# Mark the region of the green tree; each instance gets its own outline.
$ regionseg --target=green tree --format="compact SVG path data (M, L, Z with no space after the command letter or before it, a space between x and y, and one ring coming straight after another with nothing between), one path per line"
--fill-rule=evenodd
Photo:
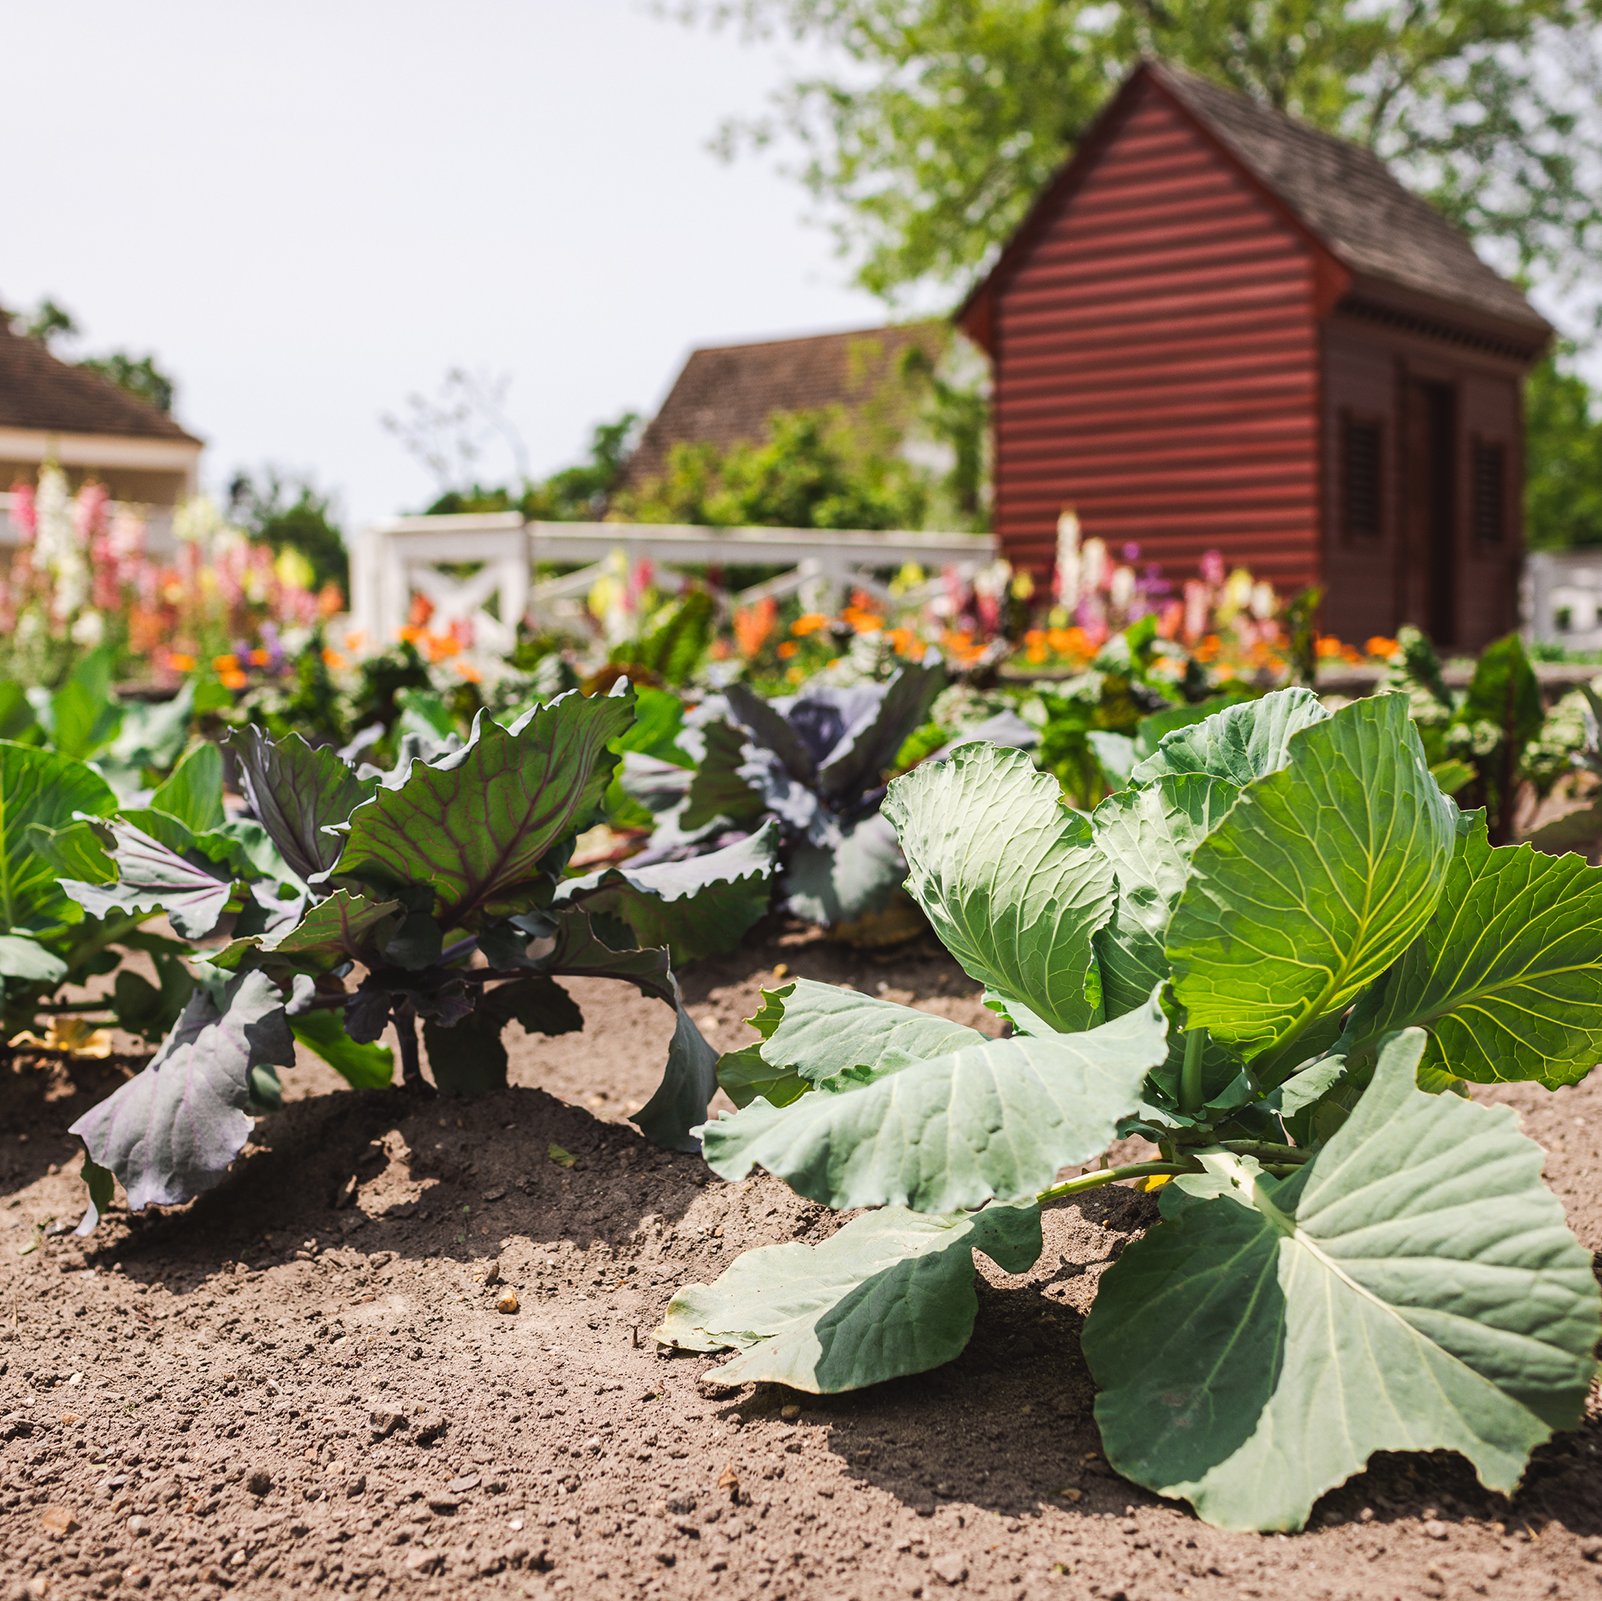
M1594 390L1561 358L1551 358L1535 370L1526 388L1527 447L1526 534L1531 548L1556 549L1602 545L1602 407Z
M331 582L347 589L349 577L348 554L330 497L320 492L309 478L268 465L258 476L242 470L233 475L228 494L230 518L275 550L294 549L306 558L319 585Z
M919 528L928 512L930 487L925 473L892 451L864 447L856 432L836 410L822 410L774 413L765 440L720 449L707 443L679 443L670 450L666 470L659 479L619 498L614 509L628 520L725 526L870 529Z
M1097 0L687 0L689 16L823 46L840 62L839 70L795 78L780 91L767 118L724 127L724 149L788 140L800 153L799 178L833 211L840 241L864 286L893 298L919 285L963 285L1016 226L1031 200L1073 148L1121 75L1142 53L1172 60L1376 150L1408 181L1521 268L1566 286L1580 281L1602 248L1601 0L1433 0L1144 0L1110 7Z
M136 357L124 351L111 351L104 355L80 359L76 364L100 374L126 392L166 413L171 413L176 399L175 381L158 366L155 357L149 353ZM81 329L72 314L47 296L33 310L11 319L14 330L53 349L55 341L73 341L81 335Z
M595 425L585 459L542 480L525 479L521 488L476 482L444 490L425 510L430 515L519 511L526 519L550 521L590 521L602 518L637 437L642 419L632 409L611 420Z

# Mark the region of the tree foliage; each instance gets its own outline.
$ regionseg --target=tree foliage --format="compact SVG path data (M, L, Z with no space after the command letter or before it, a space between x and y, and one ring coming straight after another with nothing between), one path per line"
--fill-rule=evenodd
M824 46L840 68L792 78L762 120L725 126L724 149L784 141L802 152L797 174L816 197L835 208L838 236L863 285L890 296L919 284L963 284L1016 226L1031 200L1078 141L1116 82L1143 53L1175 62L1376 150L1407 181L1518 266L1564 282L1575 282L1602 245L1602 120L1596 86L1602 65L1597 0L1325 0L1274 0L1250 8L1215 0L1163 0L1112 8L1087 0L691 0L689 16Z
M290 548L300 552L310 564L317 584L335 583L343 589L348 585L349 559L332 498L318 490L310 478L269 465L256 476L243 470L236 473L229 486L229 516L275 550Z
M1585 379L1559 357L1536 367L1526 387L1526 419L1527 425L1526 534L1531 549L1561 549L1602 545L1602 407Z
M726 526L876 529L921 527L927 513L931 488L926 474L894 450L864 439L837 409L774 413L764 440L721 448L709 442L679 442L672 447L662 476L617 498L614 509L625 518L645 522Z
M99 374L126 392L166 413L171 413L176 399L176 384L150 353L135 357L127 352L114 350L103 355L82 358L75 364ZM73 341L81 335L75 316L47 296L32 311L12 318L14 331L52 347L54 340Z

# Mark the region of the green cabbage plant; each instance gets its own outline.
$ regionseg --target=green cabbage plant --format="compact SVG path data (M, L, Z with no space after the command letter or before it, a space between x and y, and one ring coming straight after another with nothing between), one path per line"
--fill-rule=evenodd
M197 981L181 1016L147 1067L72 1125L87 1149L92 1220L120 1180L131 1208L180 1202L220 1180L244 1144L256 1113L274 1106L297 1043L319 1054L357 1088L388 1085L394 1063L380 1036L393 1028L405 1084L422 1086L425 1055L436 1089L448 1094L486 1093L507 1083L506 1026L554 1035L582 1027L580 1010L559 979L570 975L613 976L672 1006L677 1020L662 1085L634 1120L654 1141L685 1150L715 1088L716 1056L682 1005L672 963L733 946L767 906L775 843L770 829L691 862L568 874L577 836L596 819L634 715L634 694L625 682L607 697L558 696L503 727L480 713L466 742L406 758L390 773L355 768L331 750L250 729L230 738L251 815L226 827L217 747L187 822L159 811L79 822L78 875L63 886L94 917L160 911L191 942L230 936L193 954Z
M1083 1335L1107 1460L1130 1478L1228 1528L1298 1529L1321 1494L1361 1470L1375 1451L1458 1450L1491 1489L1513 1490L1534 1447L1582 1418L1602 1316L1590 1262L1541 1179L1542 1155L1508 1108L1474 1103L1472 1084L1579 1081L1602 1050L1602 868L1489 843L1482 813L1461 813L1433 781L1404 696L1380 695L1329 714L1307 690L1284 690L1171 733L1089 817L1064 807L1056 785L1016 752L969 745L894 782L886 804L910 868L908 886L948 948L1012 1027L1005 1039L849 990L799 980L765 996L755 1044L720 1064L739 1110L702 1130L706 1161L729 1180L761 1166L827 1207L871 1209L819 1245L785 1244L744 1254L712 1285L689 1285L672 1302L659 1338L686 1349L734 1353L709 1379L721 1387L768 1380L815 1392L844 1391L946 1362L969 1340L976 1312L973 1251L1016 1274L1041 1254L1041 1209L1111 1182L1160 1180L1160 1219L1105 1272Z

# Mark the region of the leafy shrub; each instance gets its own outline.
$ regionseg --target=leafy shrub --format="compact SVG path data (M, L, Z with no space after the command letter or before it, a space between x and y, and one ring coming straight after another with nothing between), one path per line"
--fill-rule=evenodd
M673 1007L677 1021L662 1086L634 1120L655 1141L685 1149L714 1089L715 1056L682 1006L671 963L733 945L766 906L774 847L770 829L689 863L563 877L578 835L595 817L618 759L609 746L630 728L635 696L625 683L604 699L564 695L503 726L479 715L465 744L416 736L394 771L355 768L331 750L249 729L230 738L252 817L223 835L220 754L214 746L185 816L125 813L93 826L107 845L65 889L96 917L163 909L180 935L195 941L226 931L229 942L195 963L199 980L178 1023L146 1068L72 1125L86 1144L94 1214L119 1179L133 1208L178 1202L219 1181L243 1145L254 1113L274 1105L296 1041L319 1054L358 1088L389 1084L393 1062L378 1040L394 1024L406 1084L421 1085L423 1048L437 1089L448 1094L483 1093L506 1083L505 1026L553 1034L580 1028L581 1013L557 980L564 975L616 976Z
M1107 1459L1125 1475L1229 1528L1296 1529L1319 1497L1383 1450L1459 1450L1490 1489L1512 1490L1534 1446L1582 1418L1602 1316L1590 1262L1541 1179L1541 1154L1506 1108L1472 1104L1470 1083L1575 1083L1602 1051L1602 868L1489 843L1483 814L1459 812L1433 781L1404 696L1380 695L1329 714L1307 690L1284 690L1168 734L1090 818L1062 806L1055 783L1014 752L970 745L893 783L886 806L910 866L908 885L946 945L1013 1028L1006 1039L841 988L801 980L765 995L755 1044L724 1059L719 1074L741 1109L702 1130L707 1163L729 1180L763 1166L809 1198L838 1209L876 1207L815 1248L793 1243L747 1252L714 1285L690 1285L674 1299L658 1337L684 1348L735 1353L709 1376L720 1387L765 1380L831 1393L930 1368L960 1352L975 1321L973 1249L1020 1273L1041 1253L1041 1207L1113 1181L1161 1182L1161 1219L1105 1273L1083 1336ZM1133 1135L1154 1145L1150 1158L1057 1178Z
M639 862L688 859L770 827L779 833L781 865L775 887L781 908L805 920L826 926L849 923L883 909L904 875L893 831L879 811L887 774L908 736L922 724L944 678L936 665L908 664L883 683L865 681L844 685L815 680L795 695L768 701L740 682L705 703L697 720L676 735L676 748L625 756L624 786L656 816L652 842Z
M1455 693L1446 685L1437 656L1427 639L1417 629L1403 628L1398 636L1399 654L1392 668L1392 683L1407 692L1431 768L1443 788L1469 806L1485 808L1491 843L1506 844L1514 837L1520 812L1529 797L1545 797L1570 767L1583 738L1583 724L1568 711L1546 713L1538 680L1518 634L1511 634L1488 645L1479 656L1467 691Z

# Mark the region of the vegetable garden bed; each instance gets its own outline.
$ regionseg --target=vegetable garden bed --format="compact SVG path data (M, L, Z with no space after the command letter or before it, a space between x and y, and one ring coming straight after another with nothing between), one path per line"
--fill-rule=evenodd
M50 1596L363 1594L500 1595L1128 1597L1582 1595L1596 1591L1602 1540L1598 1417L1540 1450L1513 1501L1486 1493L1456 1456L1387 1457L1320 1502L1307 1533L1292 1539L1220 1532L1107 1469L1078 1335L1102 1272L1155 1217L1156 1198L1109 1187L1047 1210L1041 1260L1017 1279L984 1265L976 1333L963 1356L934 1372L840 1397L810 1398L768 1387L713 1397L699 1385L706 1359L660 1355L649 1335L679 1285L714 1279L749 1247L828 1237L837 1220L765 1174L737 1186L716 1181L698 1157L659 1151L624 1120L654 1086L674 1023L666 1007L604 980L578 979L583 1033L511 1039L510 1088L465 1102L349 1090L314 1057L284 1077L286 1100L221 1186L176 1215L110 1215L87 1241L44 1232L78 1217L82 1192L68 1123L114 1085L113 1071L77 1062L71 1075L24 1060L0 1080L0 1526L0 1593ZM768 924L738 955L699 962L683 975L688 1007L714 1046L743 1045L760 991L793 977L841 983L993 1032L977 988L930 940L868 957ZM1512 1105L1547 1153L1547 1178L1586 1250L1602 1248L1602 1082L1475 1090L1475 1100Z

